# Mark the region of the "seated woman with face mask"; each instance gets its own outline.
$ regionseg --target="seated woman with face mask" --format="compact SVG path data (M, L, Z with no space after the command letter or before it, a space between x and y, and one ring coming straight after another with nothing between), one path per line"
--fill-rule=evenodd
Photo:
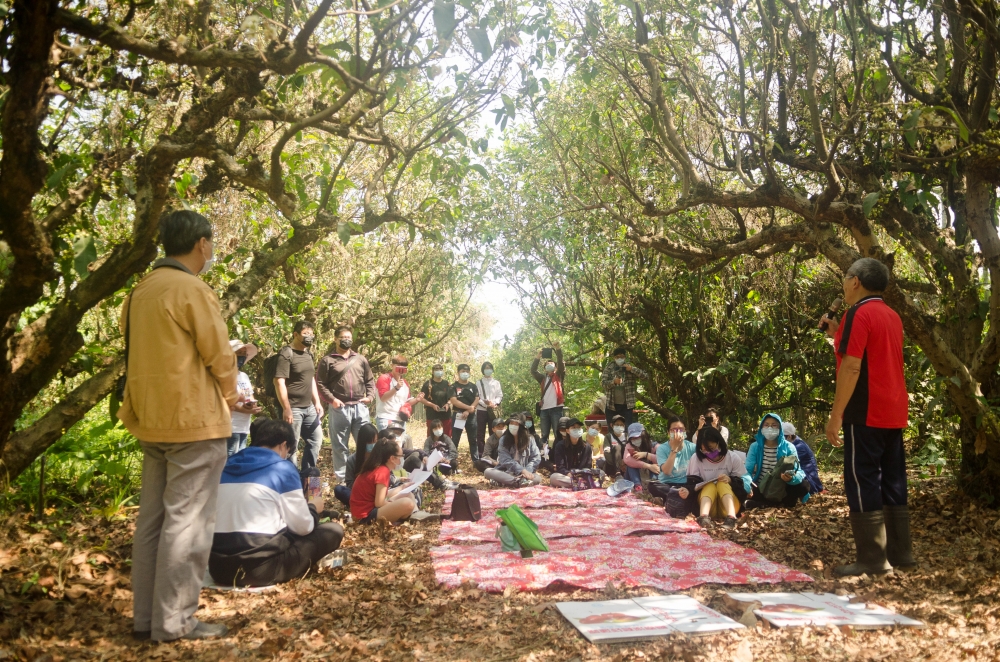
M507 418L507 429L499 441L498 461L496 468L487 468L484 473L485 478L503 487L517 487L540 484L542 478L536 471L541 458L534 441L525 431L519 416L514 415Z
M497 464L499 453L499 443L501 438L507 430L507 424L503 419L497 418L492 421L490 427L491 431L484 443L484 451L480 458L474 464L475 468L481 472L485 472L486 469L495 468Z
M727 445L720 431L713 427L704 427L700 430L694 458L689 461L688 474L695 479L695 487L702 485L697 489L699 514L698 523L704 528L711 528L713 524L712 517L724 517L723 527L733 529L736 525L736 516L750 488L750 478L741 460L736 454L728 452ZM687 499L690 488L681 488L680 497Z
M624 450L624 477L633 483L635 487L641 488L648 484L661 470L656 462L656 455L652 447L652 441L649 434L641 423L633 423L628 428L627 434L628 440Z
M799 501L804 503L809 497L809 485L805 480L805 474L800 466L798 452L794 445L783 438L782 431L782 422L778 414L768 413L762 419L753 443L748 451L745 463L746 468L755 487L746 502L746 509L781 507L792 508ZM791 457L795 461L790 463L791 468L778 476L784 483L784 496L777 500L768 499L761 492L762 481L787 457Z
M585 440L582 424L578 419L572 418L567 422L567 437L557 441L553 449L553 459L555 466L555 471L549 477L551 487L566 488L572 488L571 472L574 470L591 469L593 465L592 454L592 446Z
M668 442L659 444L656 453L660 471L657 480L648 482L648 490L651 495L666 500L673 489L686 488L687 496L683 497L687 503L688 512L693 512L697 506L692 487L697 483L689 482L688 470L690 461L695 455L695 444L686 439L686 427L680 417L672 416L668 420ZM682 516L678 513L672 513L676 516Z
M618 475L624 471L624 461L623 463L625 444L627 444L625 418L621 415L616 415L611 418L610 428L604 439L603 447L604 465L603 469L611 479L615 479Z

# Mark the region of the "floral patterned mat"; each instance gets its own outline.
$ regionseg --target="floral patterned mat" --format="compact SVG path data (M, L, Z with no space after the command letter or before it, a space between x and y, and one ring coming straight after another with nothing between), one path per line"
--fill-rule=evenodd
M527 591L540 590L557 581L587 589L602 589L610 582L632 586L647 586L666 591L682 590L703 583L715 583L737 585L813 581L808 575L770 561L755 551L728 541L715 540L703 533L667 534L652 536L601 535L558 539L549 541L550 552L536 552L534 557L525 559L515 552L501 552L499 542L475 545L445 545L431 548L430 552L437 581L450 588L469 580L487 592L501 592L511 586Z
M624 535L646 532L663 533L667 532L684 533L701 532L701 527L692 519L673 519L662 509L638 500L631 499L622 504L632 506L628 509L591 507L533 510L528 514L538 526L541 536L547 540L565 537ZM484 507L482 519L476 522L443 520L439 541L488 542L496 540L496 531L499 521L493 511L487 511Z

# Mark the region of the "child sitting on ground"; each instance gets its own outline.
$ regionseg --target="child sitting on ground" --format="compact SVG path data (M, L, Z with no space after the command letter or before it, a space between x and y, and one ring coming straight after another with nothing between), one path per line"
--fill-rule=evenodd
M698 523L704 528L711 528L713 517L724 517L723 527L733 529L736 525L736 516L750 488L750 478L743 463L734 453L729 453L726 442L718 429L707 425L700 432L696 446L695 457L690 460L688 471L689 476L697 478L696 485L703 484L698 492L699 512ZM679 495L684 499L688 498L689 488L680 488Z

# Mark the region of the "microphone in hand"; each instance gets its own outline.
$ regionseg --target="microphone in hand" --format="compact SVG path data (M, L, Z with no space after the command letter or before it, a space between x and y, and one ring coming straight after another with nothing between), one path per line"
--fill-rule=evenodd
M820 323L819 328L824 331L828 330L829 323L837 314L843 303L843 298L837 297L832 303L826 313L822 317Z

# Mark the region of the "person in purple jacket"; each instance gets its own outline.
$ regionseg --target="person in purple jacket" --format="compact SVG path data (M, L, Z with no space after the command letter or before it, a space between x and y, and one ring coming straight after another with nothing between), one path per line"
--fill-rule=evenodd
M819 476L817 462L813 451L804 440L797 436L796 429L792 423L785 421L782 425L782 431L786 440L795 446L799 460L800 466L806 476L810 494L822 493L826 491Z

